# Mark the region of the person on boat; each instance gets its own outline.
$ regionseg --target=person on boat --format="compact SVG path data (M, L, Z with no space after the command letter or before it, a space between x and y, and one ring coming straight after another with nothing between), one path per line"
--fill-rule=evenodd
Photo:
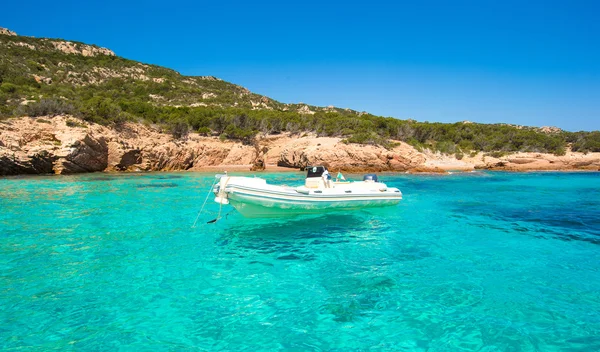
M325 169L322 175L322 177L324 184L326 188L330 188L330 181L331 177L327 169Z

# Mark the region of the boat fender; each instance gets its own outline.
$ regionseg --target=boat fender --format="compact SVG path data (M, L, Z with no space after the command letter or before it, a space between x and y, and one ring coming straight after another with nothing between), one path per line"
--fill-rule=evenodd
M221 204L225 205L229 204L229 200L225 197L216 196L214 200L218 203Z

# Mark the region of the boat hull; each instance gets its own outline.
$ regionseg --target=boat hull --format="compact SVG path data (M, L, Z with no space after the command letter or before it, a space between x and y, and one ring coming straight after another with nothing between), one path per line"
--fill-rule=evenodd
M266 193L259 191L246 190L237 188L232 188L227 191L229 204L230 204L245 217L280 217L293 215L312 214L319 214L332 211L358 209L368 207L373 207L390 206L398 204L401 199L401 194L385 194L381 193L372 195L365 194L343 197L332 195L313 196L298 194L277 194L276 192Z

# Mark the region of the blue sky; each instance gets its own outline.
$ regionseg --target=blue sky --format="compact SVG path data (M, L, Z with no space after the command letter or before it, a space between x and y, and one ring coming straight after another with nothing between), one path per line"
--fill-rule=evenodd
M487 123L503 122L536 126L553 125L569 130L600 130L600 1L459 1L315 1L289 2L229 1L162 1L129 2L108 0L101 2L50 1L6 2L0 15L0 25L24 35L70 39L104 46L127 58L168 67L187 75L213 75L240 85L283 102L302 102L322 106L333 105L381 115L425 121L452 122L466 120Z

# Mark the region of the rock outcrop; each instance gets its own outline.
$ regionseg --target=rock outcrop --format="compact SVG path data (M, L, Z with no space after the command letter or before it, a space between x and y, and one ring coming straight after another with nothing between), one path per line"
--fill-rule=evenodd
M67 54L73 54L85 56L87 57L100 55L115 56L115 53L109 49L85 44L75 43L68 41L62 41L53 40L51 43L55 49Z
M287 143L280 153L276 164L283 167L304 168L309 165L324 164L333 170L358 171L407 171L425 162L425 156L406 144L402 144L390 150L378 146L349 144L342 143L339 138L323 137L321 138L303 138Z
M108 165L108 148L106 140L103 136L97 137L86 133L82 138L76 140L65 148L61 150L61 153L56 153L58 158L54 165L54 169L55 173L65 174L76 173L104 171Z
M139 124L129 123L113 128L88 123L81 121L73 122L73 118L64 116L36 118L25 117L0 122L0 175L31 174L47 173L66 174L102 171L171 171L197 169L210 166L226 165L251 165L256 158L255 147L229 141L221 142L216 138L193 135L185 140L174 139L171 135L162 133L157 129Z
M2 27L0 27L0 35L4 35L15 36L18 35L14 32Z
M481 153L458 160L453 156L427 152L420 152L405 143L398 142L396 147L389 149L372 145L344 144L340 138L318 137L313 135L293 136L287 134L260 136L252 146L232 141L221 141L215 137L205 137L191 133L184 139L176 139L170 134L162 133L160 129L142 124L128 123L108 127L82 121L66 116L33 118L25 117L0 121L0 175L35 174L69 174L102 171L158 171L203 170L214 168L246 170L269 170L275 167L302 169L309 165L323 164L333 171L383 171L444 172L448 170L496 169L513 171L532 170L600 170L600 153L575 153L568 151L564 156L536 153L516 153L498 159Z

